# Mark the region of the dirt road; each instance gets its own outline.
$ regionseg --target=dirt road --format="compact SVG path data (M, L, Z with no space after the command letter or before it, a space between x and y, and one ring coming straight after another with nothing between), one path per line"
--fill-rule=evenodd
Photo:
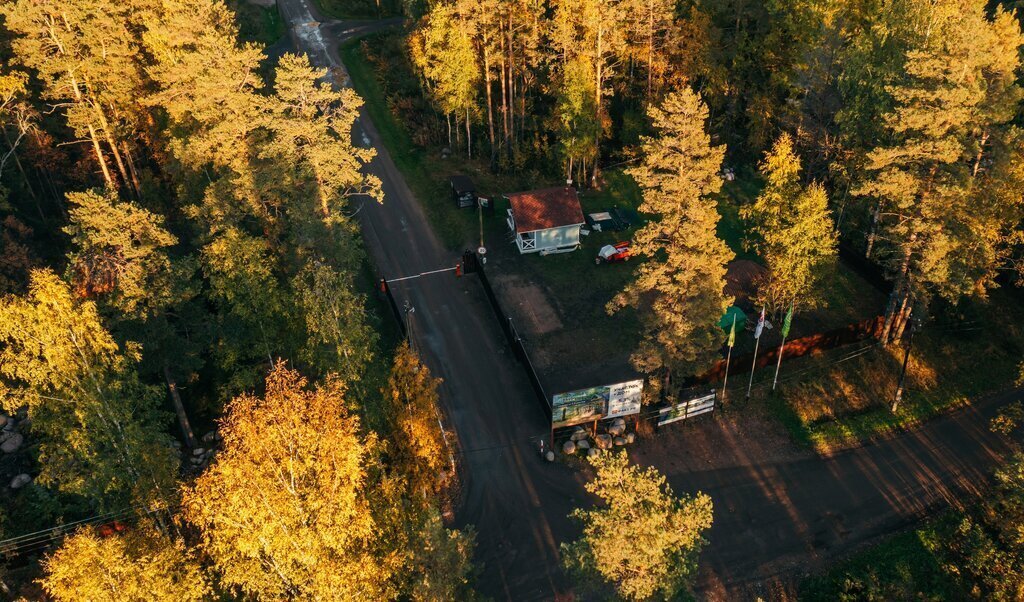
M715 501L715 520L703 558L699 594L711 598L734 599L751 597L763 582L785 578L901 526L985 483L990 466L1008 452L1006 442L986 429L988 416L1010 397L1001 395L971 410L931 423L916 433L823 459L805 452L749 453L754 448L726 419L687 426L702 437L673 436L671 458L642 446L633 452L635 458L659 466L679 492L705 490ZM474 278L442 273L406 281L393 287L399 305L409 304L412 337L433 372L445 379L441 394L461 447L466 491L456 522L476 526L481 590L497 600L549 600L566 591L566 581L558 567L558 544L578 534L565 516L583 500L582 475L562 465L542 463L536 451L537 439L546 433L545 419L505 344ZM366 203L358 213L368 251L379 270L391 279L455 265L459 254L445 250L432 231L421 208L392 161L365 113L355 130L356 139L377 149L378 155L369 169L383 181L385 204ZM336 46L348 36L371 30L379 25L321 24L309 0L278 0L297 47L309 53L316 65L341 68ZM711 453L719 460L706 469L696 460Z

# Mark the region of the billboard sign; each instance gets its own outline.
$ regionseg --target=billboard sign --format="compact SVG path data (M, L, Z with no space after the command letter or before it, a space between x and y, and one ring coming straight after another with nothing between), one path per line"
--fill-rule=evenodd
M554 395L552 399L552 426L556 428L570 426L604 418L611 418L639 413L640 409L643 380L637 380L594 387Z
M607 408L604 418L612 418L631 415L639 413L641 408L643 380L635 380L609 386L609 394Z

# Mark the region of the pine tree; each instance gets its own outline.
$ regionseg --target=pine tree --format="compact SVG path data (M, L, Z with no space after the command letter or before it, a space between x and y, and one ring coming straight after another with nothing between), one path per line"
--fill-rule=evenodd
M275 74L273 115L269 127L274 132L274 141L269 145L271 152L280 153L275 159L286 164L297 166L302 177L295 179L315 184L313 194L319 201L319 209L324 219L336 219L340 203L356 195L366 195L380 202L384 200L378 177L363 173L363 167L373 159L375 152L372 148L360 148L353 145L351 133L363 102L350 87L336 90L321 81L326 75L326 70L314 70L305 56L286 54L280 60Z
M639 308L645 336L633 358L634 364L643 371L678 370L683 374L693 374L707 367L722 342L722 333L717 323L729 303L724 294L726 265L734 255L715 234L719 217L713 197L722 188L719 173L724 154L723 146L713 146L704 128L709 113L698 95L688 89L668 95L662 104L647 110L657 135L642 138L642 162L627 171L644 191L640 210L655 217L635 234L632 252L648 259L639 269L635 281L631 283L608 304L608 311L613 313L627 306Z
M175 300L166 296L173 294L171 262L166 250L178 243L177 239L164 228L163 219L131 202L120 202L112 191L92 190L67 195L71 223L63 230L71 237L74 250L69 257L71 279L79 295L86 298L109 296L109 303L120 312L145 320Z
M600 588L602 584L612 585L617 596L628 600L675 599L686 590L696 573L696 558L704 542L703 534L712 524L712 500L706 495L676 497L664 477L654 469L630 466L627 454L601 453L590 461L597 475L585 488L602 501L594 510L578 509L571 515L583 524L583 535L578 541L562 545L564 564L587 587Z
M115 179L106 154L113 158L122 185L136 192L139 184L131 162L131 150L127 144L139 128L135 119L142 114L138 102L143 96L143 77L138 36L138 22L147 6L147 2L117 2L110 0L86 0L78 2L21 0L5 5L6 26L17 34L13 47L18 60L27 67L37 72L42 82L46 98L63 104L68 125L79 135L89 139L106 184L113 187Z
M1012 98L1021 96L1011 76L1020 59L1006 49L1018 49L1024 41L1013 16L998 9L992 22L986 16L983 1L963 6L962 2L937 2L927 10L927 34L907 53L901 80L887 88L895 107L884 119L888 141L867 153L867 178L852 192L877 202L875 232L880 248L876 253L895 286L887 311L882 340L899 339L914 304L927 302L933 293L954 301L990 285L995 272L990 252L977 253L978 241L988 240L987 233L1000 230L999 222L973 218L999 215L1000 211L979 211L979 196L972 185L990 136L1006 128Z
M206 599L212 595L209 582L193 553L186 549L183 543L160 533L153 525L143 523L120 533L104 534L91 527L85 527L65 539L59 549L42 562L45 574L41 581L44 590L57 602L77 602L83 600L115 600L123 602L169 602Z
M785 133L776 142L761 164L761 172L766 182L764 187L753 204L742 208L741 214L751 225L751 231L756 237L753 247L767 263L769 272L757 282L760 303L773 311L783 311L792 304L805 308L813 308L822 301L822 278L834 263L836 256L836 235L829 210L826 192L820 184L802 185L800 181L801 162L794 152L792 138Z

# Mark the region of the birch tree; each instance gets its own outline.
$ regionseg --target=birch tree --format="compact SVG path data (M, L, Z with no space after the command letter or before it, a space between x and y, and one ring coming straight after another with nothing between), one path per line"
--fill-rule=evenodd
M712 524L712 500L705 494L677 497L662 475L652 468L643 469L629 465L627 453L602 453L589 461L596 471L595 478L585 486L587 491L601 500L593 510L576 509L571 516L583 523L583 535L578 541L562 545L564 564L587 587L610 585L618 596L626 600L675 599L688 588L696 573L696 558L705 541L703 534Z
M816 182L804 187L800 180L801 164L794 151L792 138L785 133L777 141L760 166L766 184L753 204L742 208L741 216L750 223L754 239L752 246L765 261L770 271L757 282L759 302L773 311L782 311L792 304L811 309L821 303L823 280L836 258L837 239L824 187Z
M23 296L9 295L0 300L0 402L9 413L26 406L35 431L42 437L40 483L85 496L106 510L120 509L127 504L141 504L150 509L163 508L172 495L176 463L171 452L170 439L163 429L167 418L159 410L160 396L154 389L139 382L133 367L139 355L135 345L120 348L100 321L95 303L75 299L70 287L49 270L33 270L28 292Z
M184 543L161 533L152 525L144 522L124 532L110 535L101 533L91 527L85 527L65 539L60 547L54 553L43 560L44 575L40 582L44 590L57 602L67 602L113 600L124 602L174 602L184 600L208 599L213 594L209 581L194 554L185 547Z
M268 377L264 396L245 394L232 400L220 425L224 447L209 470L184 492L184 516L201 531L202 548L211 558L224 583L258 599L390 599L397 596L391 578L403 559L378 554L378 527L367 494L379 444L374 435L361 435L358 419L347 413L343 383L331 378L313 390L299 374L279 364Z

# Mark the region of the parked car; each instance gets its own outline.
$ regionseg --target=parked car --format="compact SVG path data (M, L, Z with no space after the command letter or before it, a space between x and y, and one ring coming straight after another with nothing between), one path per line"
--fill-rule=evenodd
M630 254L631 242L620 242L613 245L606 245L601 248L595 260L595 264L624 262L629 260Z

